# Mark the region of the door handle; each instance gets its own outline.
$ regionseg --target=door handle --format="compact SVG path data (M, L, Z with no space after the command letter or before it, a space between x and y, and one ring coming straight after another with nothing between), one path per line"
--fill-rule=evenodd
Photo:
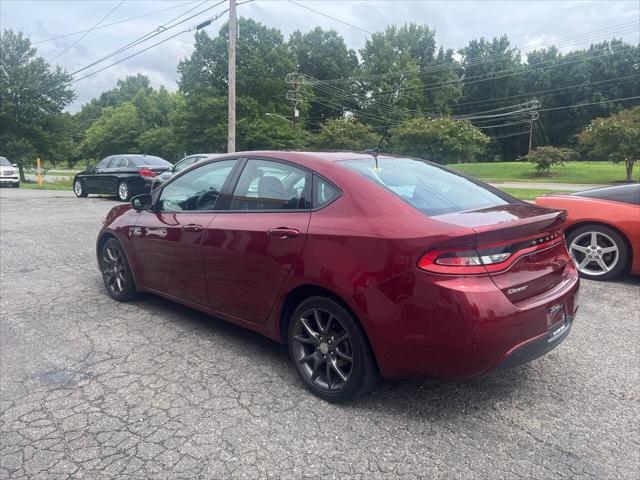
M204 228L200 225L194 224L189 224L182 227L184 231L191 232L201 232L203 229Z
M272 228L267 231L268 235L273 237L284 238L297 237L300 232L296 229L284 227L280 227L276 228Z

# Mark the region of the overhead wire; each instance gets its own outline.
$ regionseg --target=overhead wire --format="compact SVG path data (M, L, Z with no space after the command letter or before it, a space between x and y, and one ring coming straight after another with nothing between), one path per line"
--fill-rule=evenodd
M125 0L120 0L120 2L115 6L105 15L92 27L85 32L81 37L77 39L65 48L49 61L51 63L57 59L85 38L101 24L105 20L123 4Z

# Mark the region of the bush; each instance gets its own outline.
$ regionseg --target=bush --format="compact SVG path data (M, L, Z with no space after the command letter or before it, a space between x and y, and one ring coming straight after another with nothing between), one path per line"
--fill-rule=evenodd
M520 157L519 160L525 160L532 163L537 173L543 175L548 175L552 166L563 166L568 161L572 161L578 159L578 154L574 150L566 148L559 148L547 146L534 148L530 154Z

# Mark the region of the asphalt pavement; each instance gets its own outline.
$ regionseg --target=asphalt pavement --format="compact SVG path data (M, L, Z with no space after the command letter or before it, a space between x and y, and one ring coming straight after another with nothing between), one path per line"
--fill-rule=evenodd
M299 382L283 347L258 335L149 294L130 304L118 304L106 295L95 261L94 242L106 212L117 202L103 198L78 199L68 192L1 189L0 199L0 478L367 478L553 478L636 479L640 477L640 280L633 276L614 283L583 282L577 319L568 340L545 357L512 371L460 384L426 379L381 382L370 395L349 404L330 405L309 394Z

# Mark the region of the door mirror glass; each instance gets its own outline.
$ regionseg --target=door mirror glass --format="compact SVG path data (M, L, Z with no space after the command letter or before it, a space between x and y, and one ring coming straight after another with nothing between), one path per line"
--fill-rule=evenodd
M150 210L152 203L152 198L150 194L141 194L136 196L131 199L131 204L133 208L137 211Z

